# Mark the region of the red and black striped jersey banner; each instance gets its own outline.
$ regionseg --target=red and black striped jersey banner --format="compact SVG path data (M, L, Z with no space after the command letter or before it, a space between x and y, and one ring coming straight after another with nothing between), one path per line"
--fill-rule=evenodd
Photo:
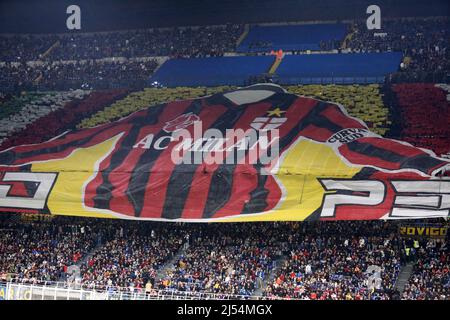
M348 115L344 107L335 103L290 94L280 87L272 84L261 84L197 99L170 102L146 108L114 122L87 129L69 131L44 143L16 146L0 152L0 210L49 214L168 221L209 222L312 220L357 220L449 217L450 208L450 181L438 176L449 166L448 160L440 158L430 151L417 148L407 143L382 137L370 131L362 121Z

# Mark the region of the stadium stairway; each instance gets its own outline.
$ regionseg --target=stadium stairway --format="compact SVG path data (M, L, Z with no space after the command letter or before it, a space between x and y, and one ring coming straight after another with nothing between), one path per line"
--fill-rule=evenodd
M236 42L236 47L238 47L247 36L250 30L250 28L249 24L247 24L244 26L244 30L243 32Z
M59 40L57 41L56 42L52 44L53 45L42 54L42 58L40 59L45 59L46 57L50 55L53 50L60 45L60 41Z
M86 263L93 257L96 252L102 248L105 243L102 239L102 238L101 234L99 234L97 239L97 243L95 247L94 248L75 263L76 266L81 268L82 265ZM59 279L59 282L66 282L67 278L66 273L62 273Z
M274 261L275 266L265 278L262 283L261 286L256 289L252 295L255 296L262 296L264 292L264 291L267 287L274 279L277 273L277 272L284 264L287 261L288 257L283 255L283 256Z
M280 59L276 58L278 59L275 59L275 60L269 71L269 74L274 74L278 68L282 61L283 57L282 55Z
M162 278L166 276L168 272L174 269L174 265L177 260L183 255L184 255L186 251L189 247L189 243L187 242L183 244L183 245L177 253L160 268L156 273L155 279L155 283L158 283Z
M398 276L394 289L398 290L399 293L400 291L400 295L402 294L405 287L412 273L413 269L414 263L410 262L411 263L406 264L401 270Z
M353 27L352 30L347 34L342 42L341 47L341 49L347 49L347 46L349 42L350 42L352 38L354 33L355 33L355 29Z

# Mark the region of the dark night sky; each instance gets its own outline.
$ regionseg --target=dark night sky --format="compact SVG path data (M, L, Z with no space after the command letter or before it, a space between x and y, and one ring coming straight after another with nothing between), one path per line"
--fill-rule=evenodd
M378 4L381 8L383 17L403 16L450 15L450 0L289 0L157 0L89 0L0 0L0 32L7 33L33 32L42 33L67 32L65 22L67 17L66 10L68 5L77 4L81 7L82 19L82 32L152 27L157 26L220 24L228 22L240 22L244 23L265 22L350 19L366 17L365 10L369 4Z

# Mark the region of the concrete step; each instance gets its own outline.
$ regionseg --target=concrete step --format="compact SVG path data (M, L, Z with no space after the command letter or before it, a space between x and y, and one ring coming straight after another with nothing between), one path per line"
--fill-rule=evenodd
M402 294L405 287L413 271L414 263L410 262L411 263L406 264L400 271L397 281L394 288L396 289Z
M244 26L244 30L243 32L236 42L236 47L238 47L244 39L245 39L249 32L250 28L249 24L247 24Z
M281 256L279 259L275 260L275 268L273 268L267 276L263 280L261 287L257 288L253 294L251 295L258 296L262 296L263 293L267 286L267 285L271 283L275 277L277 272L283 265L287 258L286 256Z
M174 264L186 251L190 244L186 243L185 243L176 254L159 269L156 274L155 279L155 283L158 283L160 279L162 279L169 271L174 269Z

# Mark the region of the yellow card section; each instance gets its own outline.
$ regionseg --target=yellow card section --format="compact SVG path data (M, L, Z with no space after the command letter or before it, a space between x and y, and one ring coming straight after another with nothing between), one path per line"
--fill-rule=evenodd
M281 164L275 178L284 192L284 198L276 208L268 212L259 214L243 215L224 220L224 222L265 221L300 221L304 220L316 210L321 207L323 198L325 191L321 185L317 178L320 177L332 178L330 177L350 178L360 171L362 167L353 167L349 166L335 153L331 147L308 140L302 140L288 150L286 156L281 158Z
M57 180L50 194L47 204L51 214L58 215L81 216L108 218L116 218L115 216L97 211L89 211L83 206L84 202L83 189L85 184L93 175L99 162L110 153L119 137L114 137L93 147L77 149L67 157L63 159L47 161L40 163L32 163L32 172L58 172Z

